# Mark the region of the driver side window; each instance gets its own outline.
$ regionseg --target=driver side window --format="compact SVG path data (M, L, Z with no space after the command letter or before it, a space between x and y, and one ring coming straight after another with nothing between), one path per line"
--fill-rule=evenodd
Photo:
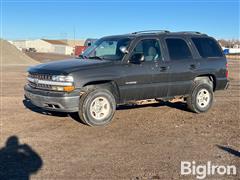
M132 55L133 56L137 54L142 54L144 57L144 61L155 61L160 60L162 59L161 55L160 46L158 40L154 39L144 39L139 42L134 49Z

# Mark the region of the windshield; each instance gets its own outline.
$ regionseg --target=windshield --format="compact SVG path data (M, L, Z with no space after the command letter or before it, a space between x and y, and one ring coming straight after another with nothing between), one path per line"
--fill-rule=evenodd
M85 51L80 57L83 58L96 59L115 60L122 60L124 53L119 48L124 46L124 47L128 48L131 39L129 38L102 38L95 42L92 46L88 47Z

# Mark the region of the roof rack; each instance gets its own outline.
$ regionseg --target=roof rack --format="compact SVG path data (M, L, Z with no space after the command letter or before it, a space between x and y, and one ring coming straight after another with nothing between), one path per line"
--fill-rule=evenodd
M131 34L135 34L148 33L170 33L170 31L166 30L146 30L144 31L140 31L134 32Z
M185 34L189 33L196 34L200 34L198 35L203 34L201 32L193 31L181 31L176 33L184 33Z

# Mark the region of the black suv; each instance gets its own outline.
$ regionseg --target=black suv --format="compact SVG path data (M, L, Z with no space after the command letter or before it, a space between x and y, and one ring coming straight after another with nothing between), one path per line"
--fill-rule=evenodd
M191 110L198 113L208 111L213 102L213 92L217 90L222 90L228 87L228 67L226 58L216 40L208 35L197 32L180 32L158 31L142 31L129 34L104 37L98 40L91 46L78 58L42 64L29 68L28 83L25 87L25 97L31 101L36 106L49 110L65 112L78 112L81 120L91 126L108 124L112 119L117 105L121 104L125 104L131 101L149 99L158 99L167 100L182 96Z

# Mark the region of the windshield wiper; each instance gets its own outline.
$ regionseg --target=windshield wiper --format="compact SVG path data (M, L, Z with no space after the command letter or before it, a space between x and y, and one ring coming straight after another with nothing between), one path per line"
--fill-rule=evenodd
M92 59L104 60L103 59L103 58L98 56L92 56L87 58Z
M76 58L81 59L87 59L87 56L81 55L80 55Z

